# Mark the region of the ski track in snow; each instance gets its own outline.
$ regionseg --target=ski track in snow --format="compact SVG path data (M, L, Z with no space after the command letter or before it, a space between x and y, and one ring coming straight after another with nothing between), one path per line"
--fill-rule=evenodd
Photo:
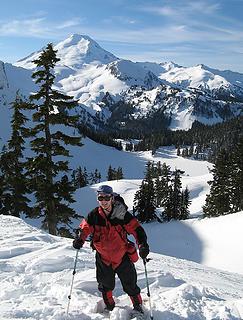
M78 255L77 272L74 278L74 283L68 318L66 313L76 251L72 247L72 240L52 236L30 226L18 218L6 216L0 216L0 240L1 246L0 253L1 287L0 300L1 320L11 319L48 320L62 320L66 319L77 320L106 319L106 316L95 312L97 303L100 299L100 294L97 289L95 274L94 254L87 243ZM210 320L215 319L243 319L243 275L206 267L196 263L157 254L150 253L152 260L147 265L152 301L154 319L167 320L191 319L196 320L206 319ZM131 306L129 299L123 292L119 280L113 293L119 306L127 306L123 308L115 308L110 314L110 319L118 319L123 320L127 319ZM145 301L145 307L149 307L143 265L140 261L136 264L138 273L138 283L142 290L142 295Z

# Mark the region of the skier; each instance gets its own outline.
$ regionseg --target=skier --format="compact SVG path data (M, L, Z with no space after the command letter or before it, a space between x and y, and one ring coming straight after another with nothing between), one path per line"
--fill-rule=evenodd
M132 234L136 240L139 250L139 254L142 259L145 259L149 253L149 246L147 242L147 237L145 232L135 217L127 211L126 207L120 202L114 200L114 196L113 189L107 185L101 185L97 191L97 198L99 205L88 214L87 218L82 221L80 225L80 230L79 237L75 238L73 242L73 247L78 250L83 246L85 239L91 234L93 235L92 242L93 247L96 251L96 276L99 290L102 294L103 300L106 306L106 310L111 311L115 308L115 302L113 298L112 292L115 286L115 275L117 274L122 284L124 290L129 296L132 302L134 311L143 314L142 301L140 293L140 289L137 284L137 275L134 263L138 258L137 252L135 246L133 247L127 238L127 234Z

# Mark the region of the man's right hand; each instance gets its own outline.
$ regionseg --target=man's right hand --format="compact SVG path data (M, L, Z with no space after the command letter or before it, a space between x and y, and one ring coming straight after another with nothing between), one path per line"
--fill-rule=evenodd
M75 238L73 241L73 246L74 248L79 250L83 246L84 242L81 238Z

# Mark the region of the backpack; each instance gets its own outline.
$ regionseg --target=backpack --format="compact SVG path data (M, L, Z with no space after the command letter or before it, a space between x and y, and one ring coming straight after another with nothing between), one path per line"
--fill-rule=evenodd
M113 193L114 199L114 200L119 202L123 204L127 211L128 207L125 202L124 198L119 195L121 194Z

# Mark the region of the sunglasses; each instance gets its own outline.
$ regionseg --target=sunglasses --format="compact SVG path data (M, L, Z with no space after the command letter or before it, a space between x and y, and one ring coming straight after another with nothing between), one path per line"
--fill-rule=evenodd
M113 196L98 196L98 201L104 201L102 200L106 201L110 201L112 197Z

